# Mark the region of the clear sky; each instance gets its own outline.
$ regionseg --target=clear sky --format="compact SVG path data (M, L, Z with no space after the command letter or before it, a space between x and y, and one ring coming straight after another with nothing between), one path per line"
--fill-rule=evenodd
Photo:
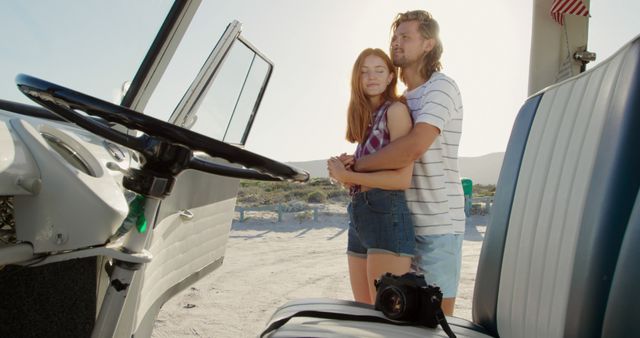
M247 143L247 149L281 161L298 161L323 159L341 152L351 152L355 147L344 140L346 107L349 99L349 78L353 61L362 49L370 47L388 49L390 24L396 13L414 9L428 9L440 23L444 50L443 58L444 72L456 80L462 92L465 112L460 156L476 156L505 150L515 115L526 98L531 24L531 0L489 0L485 1L455 0L373 0L365 1L325 0L321 1L275 0L265 1L251 0L219 1L205 0L198 14L211 22L210 35L215 41L229 21L236 19L243 23L243 35L275 63L273 75ZM65 1L52 3L37 1L3 1L0 6L0 98L25 101L14 93L13 79L18 72L26 72L107 99L120 84L133 76L170 1L111 1L111 11L100 10L96 18L77 15L78 8L105 6L101 1ZM592 0L588 50L596 52L600 62L640 32L640 0ZM92 34L106 36L104 44L120 45L119 50L90 51L105 58L84 56L96 44L89 39ZM48 31L65 42L54 42L38 37L37 30ZM87 42L61 38L82 31ZM110 64L115 60L123 64L119 71L111 71ZM145 43L127 44L127 38L134 36ZM141 10L150 11L144 16L126 14ZM208 51L213 45L202 43Z
M312 7L305 2L287 6L291 13L301 13L282 17L261 17L266 26L282 27L271 32L251 30L251 20L245 20L245 35L249 37L275 61L276 67L271 86L290 90L272 90L266 98L247 147L252 150L288 160L312 160L325 158L343 152L352 152L355 147L344 140L351 68L355 59L361 50L372 46L388 51L391 22L397 13L415 9L428 9L440 23L444 50L443 58L444 72L456 80L462 92L465 111L464 129L460 151L463 156L481 155L505 149L515 112L526 97L527 83L528 48L531 23L531 1L390 1L376 0L364 2L318 1ZM272 35L278 32L288 38L269 45L262 43L263 35ZM269 119L284 127L288 133L274 133L266 128ZM286 144L288 149L270 149L270 144Z

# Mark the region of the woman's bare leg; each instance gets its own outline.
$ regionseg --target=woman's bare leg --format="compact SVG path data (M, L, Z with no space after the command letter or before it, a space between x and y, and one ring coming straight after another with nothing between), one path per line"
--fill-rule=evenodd
M369 292L372 304L374 303L376 298L376 290L374 284L374 280L380 278L380 276L388 272L397 275L401 275L410 271L411 263L411 257L399 256L394 254L380 253L369 253L367 260L367 272Z
M355 301L368 304L372 304L369 291L367 273L367 259L354 256L350 255L347 255L348 259L348 263L350 279L352 289Z

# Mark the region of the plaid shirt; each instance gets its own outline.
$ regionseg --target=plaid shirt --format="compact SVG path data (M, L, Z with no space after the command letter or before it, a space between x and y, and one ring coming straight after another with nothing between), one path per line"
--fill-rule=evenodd
M374 153L390 143L390 134L387 125L387 111L392 102L386 100L373 115L373 120L369 126L366 138L364 142L358 144L354 155L355 161L367 155ZM353 185L350 189L350 195L354 195L362 190L360 185Z

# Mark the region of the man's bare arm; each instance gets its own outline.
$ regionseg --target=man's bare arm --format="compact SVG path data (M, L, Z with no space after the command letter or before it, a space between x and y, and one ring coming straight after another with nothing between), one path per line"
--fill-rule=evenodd
M354 166L354 170L360 172L367 172L391 169L396 169L403 168L409 165L419 158L431 145L440 133L439 128L427 123L417 123L413 128L410 133L394 141L375 153L361 158L356 161Z
M389 170L385 170L373 172L355 172L346 170L340 160L336 158L329 159L327 168L331 177L342 183L351 185L355 184L371 188L376 188L388 190L404 190L410 187L413 169L413 164L401 169Z

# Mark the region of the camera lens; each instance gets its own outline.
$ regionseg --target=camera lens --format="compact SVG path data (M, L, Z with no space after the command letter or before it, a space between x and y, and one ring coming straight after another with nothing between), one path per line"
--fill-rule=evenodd
M388 286L382 290L379 299L379 303L381 311L385 314L388 318L396 320L401 320L405 316L407 307L407 301L406 294L396 286Z

